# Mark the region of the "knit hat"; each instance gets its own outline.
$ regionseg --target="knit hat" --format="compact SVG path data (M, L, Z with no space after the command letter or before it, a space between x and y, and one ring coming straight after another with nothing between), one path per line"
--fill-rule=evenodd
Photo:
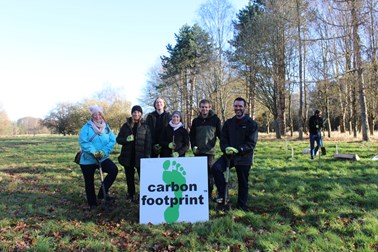
M92 115L98 112L100 112L103 116L104 114L104 110L101 106L95 105L91 106L89 106L89 111L90 111Z
M175 114L179 116L181 122L182 120L182 115L180 111L174 111L172 114L172 118L174 114L175 116Z
M138 111L143 114L143 111L141 107L142 106L136 105L132 107L131 113L135 112L133 111Z

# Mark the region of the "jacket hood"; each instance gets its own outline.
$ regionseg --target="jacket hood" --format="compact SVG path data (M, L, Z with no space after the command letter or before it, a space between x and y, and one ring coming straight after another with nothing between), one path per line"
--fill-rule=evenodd
M216 114L211 110L209 110L209 113L207 117L205 118L203 118L201 113L200 112L198 117L204 119L210 118L214 116L216 116Z

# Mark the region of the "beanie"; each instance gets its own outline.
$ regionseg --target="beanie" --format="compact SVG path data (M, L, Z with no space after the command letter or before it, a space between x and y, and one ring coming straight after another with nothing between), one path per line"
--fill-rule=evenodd
M141 107L142 106L136 105L132 107L131 113L135 112L133 111L138 111L143 114L143 111Z
M104 115L104 110L101 106L95 105L93 106L89 106L89 111L90 111L92 115L98 112L99 112Z
M181 122L182 120L182 115L180 111L174 111L172 114L172 118L174 114L175 116L175 114L179 116Z

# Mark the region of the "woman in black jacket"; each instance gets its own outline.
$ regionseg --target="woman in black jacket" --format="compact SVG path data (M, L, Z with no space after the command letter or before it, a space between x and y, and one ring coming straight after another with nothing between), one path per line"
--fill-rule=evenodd
M172 112L172 118L168 125L163 130L160 144L162 148L160 156L163 157L184 157L186 152L189 147L189 135L187 130L183 126L181 113L178 111Z
M137 171L140 179L140 158L149 158L151 154L151 135L150 130L148 125L143 122L142 117L143 110L139 105L135 105L132 109L132 116L128 118L126 123L123 124L117 137L116 140L118 144L122 145L120 156L118 158L119 163L124 167L125 172L128 191L128 200L132 202L136 201L135 196L135 183L134 181L135 167Z

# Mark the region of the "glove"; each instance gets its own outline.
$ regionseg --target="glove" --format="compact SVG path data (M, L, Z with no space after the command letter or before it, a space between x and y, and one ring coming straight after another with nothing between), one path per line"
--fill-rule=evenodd
M228 155L237 154L238 152L238 150L236 148L232 147L226 147L225 149L225 153Z
M153 147L154 153L156 154L160 154L162 148L159 144L155 144Z
M94 153L94 157L99 160L100 160L105 156L105 152L101 150L102 151L97 151Z
M177 152L173 152L172 155L172 157L179 157L179 153Z
M195 146L192 148L193 154L198 154L198 148L199 147Z
M174 142L170 142L172 143L169 143L168 147L173 150L174 149L176 148L176 144Z
M132 134L128 136L127 137L126 141L129 142L130 142L134 141L134 135Z

